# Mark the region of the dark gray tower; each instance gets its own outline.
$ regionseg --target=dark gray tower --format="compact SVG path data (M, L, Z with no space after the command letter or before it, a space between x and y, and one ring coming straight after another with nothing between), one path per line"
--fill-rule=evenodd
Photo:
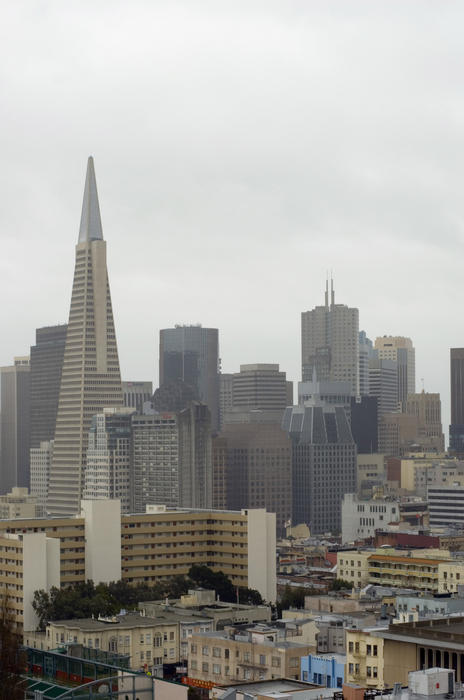
M218 430L219 422L219 356L218 329L197 326L177 326L172 329L162 329L160 333L159 385L182 381L194 390L194 398L207 405L211 413L211 428L214 433Z
M30 434L30 370L29 357L18 357L14 359L14 365L0 368L1 397L0 401L1 409L0 491L0 493L5 494L16 486L29 488L30 474L30 458L29 454Z
M66 339L67 324L36 329L36 345L31 347L30 364L30 432L31 436L30 443L30 448L39 448L42 441L49 441L54 439L55 428L64 352Z

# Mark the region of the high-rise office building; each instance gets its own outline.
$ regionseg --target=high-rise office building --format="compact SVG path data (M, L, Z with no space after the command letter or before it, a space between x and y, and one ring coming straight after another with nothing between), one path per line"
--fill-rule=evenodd
M46 506L48 498L50 470L53 457L53 450L54 440L41 442L39 447L30 449L30 493L36 497L39 510L41 516L46 516Z
M194 398L207 405L211 413L211 424L213 433L218 430L219 422L219 355L218 330L213 328L204 328L199 325L182 326L178 325L170 329L161 329L160 334L159 383L161 389L163 385L181 380L194 389L195 394Z
M148 381L142 382L136 382L122 381L123 402L125 407L134 408L137 413L141 414L143 411L143 407L144 403L151 401L153 392L152 382Z
M369 360L369 396L377 398L377 405L378 421L386 413L391 413L399 410L398 397L397 362L387 359L377 359L375 356Z
M381 360L390 360L397 363L398 400L402 407L407 399L408 394L415 394L415 350L412 342L410 338L398 336L385 336L376 338L375 345L376 355Z
M327 282L325 294L325 305L316 307L312 310L301 313L302 373L302 382L311 381L314 368L320 381L336 381L349 382L352 395L359 395L359 310L342 304L335 304L335 297L332 282L329 302L329 291Z
M292 511L292 524L307 523L312 534L335 533L341 532L341 509L343 494L356 492L357 470L357 458L356 449L345 410L341 407L327 405L315 398L311 405L288 407L285 412L282 425L292 439L293 506Z
M301 382L298 383L298 405L302 406L306 403L318 399L325 404L341 406L345 409L349 421L352 394L351 393L351 386L349 382L324 381L319 381L314 370L313 378L311 381Z
M86 463L84 476L83 499L119 499L121 504L121 513L130 513L131 469L131 419L134 409L126 408L108 408L93 416L89 433Z
M369 454L376 453L378 449L378 417L377 398L373 396L361 396L359 397L351 397L350 418L350 424L353 437L356 444L358 454Z
M429 393L423 392L416 394L409 394L403 409L406 414L418 416L418 442L430 451L440 452L444 452L444 436L442 431L441 410L441 402L439 393Z
M161 414L143 415L134 415L132 419L132 512L145 512L147 505L158 504L170 507L177 507L179 502L179 437L176 413L165 412Z
M450 377L451 399L451 421L449 431L449 445L452 452L464 453L464 348L450 348Z
M30 444L31 448L39 448L41 442L54 440L54 438L63 360L67 329L67 324L53 326L36 329L36 344L31 347L30 362L30 431L31 435Z
M206 405L199 402L192 402L190 406L181 411L177 416L179 436L178 438L179 452L178 468L179 474L179 507L198 508L212 508L212 456L211 415L209 409Z
M283 410L293 403L293 394L286 379L286 373L279 370L279 364L264 364L246 364L240 365L240 373L233 373L232 384L232 403L233 409L249 411L254 410Z
M373 343L367 336L365 331L359 331L359 396L369 396L369 361L373 355Z
M292 493L291 473L292 465L292 445L288 434L275 419L274 413L266 413L262 418L262 422L251 421L239 423L229 423L224 426L219 436L213 439L213 472L215 507L221 507L237 509L250 508L263 508L276 514L277 532L279 536L285 535L285 525L291 519Z
M5 494L13 488L17 486L29 488L30 482L30 364L29 357L14 357L14 365L0 368L0 402L1 408L0 493Z
M234 373L220 373L219 378L219 399L220 421L220 427L223 427L225 413L230 413L233 409L233 381Z
M123 402L118 355L106 260L106 243L103 238L93 159L89 158L88 162L78 242L76 248L76 260L69 319L63 363L52 460L47 508L52 515L70 515L79 512L87 450L88 436L93 416L106 407L122 407Z

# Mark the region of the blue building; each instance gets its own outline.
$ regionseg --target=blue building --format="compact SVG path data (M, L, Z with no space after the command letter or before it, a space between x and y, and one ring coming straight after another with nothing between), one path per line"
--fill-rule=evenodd
M310 655L301 657L301 680L322 685L328 688L342 688L344 680L345 656L337 654L317 655Z

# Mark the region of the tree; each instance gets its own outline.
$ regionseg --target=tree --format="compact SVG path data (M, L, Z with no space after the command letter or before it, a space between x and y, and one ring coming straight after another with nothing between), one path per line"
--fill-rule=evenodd
M0 603L0 700L23 700L25 691L24 685L25 681L20 677L25 673L26 667L26 661L24 653L21 649L21 637L15 629L14 613L10 605L8 594L3 592Z
M330 586L329 590L336 591L346 589L352 590L352 584L351 584L346 581L342 579L334 579Z

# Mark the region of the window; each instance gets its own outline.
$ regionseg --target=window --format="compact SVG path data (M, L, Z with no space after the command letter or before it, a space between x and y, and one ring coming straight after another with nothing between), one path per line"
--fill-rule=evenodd
M225 659L229 659L230 653L229 649L225 649L224 652L224 657Z
M372 677L372 670L370 666L367 666L366 669L366 675L368 678Z
M196 660L192 660L190 663L190 666L191 670L197 670L198 668L197 662Z
M191 653L196 654L197 652L197 645L195 644L191 644Z
M172 641L174 640L174 631L171 631L169 634L169 640Z
M272 657L271 662L272 667L280 667L281 663L281 661L280 657Z
M353 674L354 670L354 666L353 663L349 663L348 668L349 674Z
M208 673L209 671L209 664L207 662L203 662L202 665L202 672Z
M290 659L289 666L292 668L297 667L299 664L299 657L291 657Z
M373 656L377 656L378 654L378 645L373 645Z
M370 644L367 644L366 647L366 653L367 655L371 655L372 648Z
M259 655L259 664L264 665L266 664L266 656L264 655Z
M372 669L373 678L377 678L378 676L378 670L376 666L375 665Z
M218 675L222 674L221 673L221 666L218 664L213 664L213 674Z
M157 647L161 647L162 645L162 638L160 634L157 634L154 639L154 646ZM192 645L191 651L193 652L191 653L196 653L196 645Z
M244 652L243 656L244 662L250 662L250 652Z
M212 652L213 657L219 658L220 656L221 658L221 649L217 647L213 647Z
M352 641L350 641L349 644L349 651L351 654L354 650L354 645Z
M209 655L209 647L207 646L203 646L202 649L202 655Z

